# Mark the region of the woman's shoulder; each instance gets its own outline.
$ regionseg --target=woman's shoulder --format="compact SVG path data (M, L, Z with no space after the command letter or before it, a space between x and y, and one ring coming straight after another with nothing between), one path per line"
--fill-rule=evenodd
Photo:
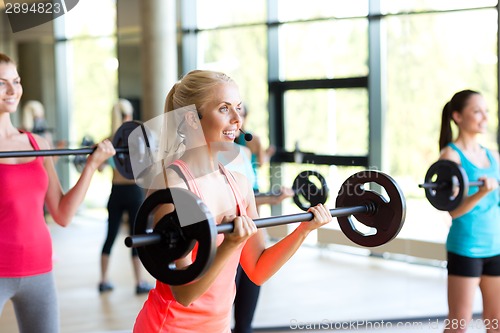
M498 164L499 162L500 164L500 155L498 151L498 150L486 148L484 149L491 154Z
M232 170L230 171L234 178L238 184L245 184L245 183L247 180L247 176L239 170Z
M459 164L461 163L460 156L456 150L449 146L446 146L441 150L439 159L442 160L450 160L454 162Z
M38 145L40 150L46 150L51 149L51 147L49 142L47 139L40 135L32 133L30 133L33 137Z

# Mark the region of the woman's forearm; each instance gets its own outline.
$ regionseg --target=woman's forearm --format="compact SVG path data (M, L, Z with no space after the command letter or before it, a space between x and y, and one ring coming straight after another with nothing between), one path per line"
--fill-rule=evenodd
M263 251L258 260L252 273L248 274L254 283L261 285L270 278L294 255L305 240L311 231L304 228L302 224L301 224L291 233L278 242Z

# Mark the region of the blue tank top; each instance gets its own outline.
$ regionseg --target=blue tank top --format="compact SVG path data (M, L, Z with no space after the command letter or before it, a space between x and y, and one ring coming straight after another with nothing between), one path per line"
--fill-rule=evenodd
M499 191L497 190L489 193L479 201L475 207L465 214L452 220L452 224L447 239L446 247L448 251L464 256L475 258L488 257L500 254L500 198ZM497 161L488 149L484 148L490 163L490 166L486 168L480 168L472 163L455 144L451 143L448 145L459 154L462 166L466 173L469 180L474 181L483 176L500 179L500 173ZM477 192L478 186L470 186L468 193L469 196Z

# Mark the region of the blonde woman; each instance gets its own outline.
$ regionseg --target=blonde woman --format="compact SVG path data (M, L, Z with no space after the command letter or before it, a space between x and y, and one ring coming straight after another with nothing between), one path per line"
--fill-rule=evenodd
M155 288L151 290L145 303L136 320L133 332L183 332L207 332L230 333L231 312L235 293L235 276L239 262L253 283L260 285L276 273L294 254L311 231L330 222L333 217L322 204L309 209L315 217L309 222L301 223L293 232L267 249L262 230L257 228L253 220L258 217L255 199L250 183L244 174L227 170L216 158L234 144L236 133L241 129L242 121L240 114L242 102L237 84L224 73L197 70L186 74L168 93L165 108L166 114L174 113L176 110L194 105L196 109L184 113L177 129L163 134L173 141L185 146L184 154L164 169L168 187L178 187L190 190L202 200L213 214L217 224L234 221L234 232L217 236L217 251L213 262L201 278L185 285L168 285L158 281ZM197 247L190 253L175 262L177 268L181 269L191 264L196 256ZM159 219L163 214L171 211L170 204L158 207L155 218ZM174 144L174 151L180 150L180 145ZM176 140L175 135L180 136L182 140Z
M121 226L123 214L127 212L127 222L129 226L129 231L131 235L136 214L144 199L144 191L131 180L125 178L113 167L112 187L107 206L108 214L108 225L106 238L101 253L101 274L98 289L100 293L113 290L114 286L109 280L108 275L109 260L112 247ZM125 122L133 120L133 107L130 101L123 99L119 99L112 109L112 133L115 133L121 125ZM146 293L153 287L142 279L142 266L136 249L132 249L131 255L135 284L135 290L136 294L141 294Z

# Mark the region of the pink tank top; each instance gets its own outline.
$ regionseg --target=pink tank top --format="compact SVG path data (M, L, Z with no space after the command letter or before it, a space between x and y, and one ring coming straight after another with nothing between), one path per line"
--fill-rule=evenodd
M133 333L197 333L201 332L214 333L230 333L231 311L236 291L235 284L235 276L243 245L235 252L210 288L206 292L190 305L186 307L176 302L169 285L157 281L155 288L151 290L145 303L136 320ZM240 192L233 175L220 164L220 169L227 179L236 200L238 211L242 214L246 213L247 204ZM176 160L173 164L179 167L187 181L189 189L203 200L202 195L197 186L196 182L187 165L182 160ZM224 236L220 233L217 237L217 247L223 240ZM193 251L193 259L196 254L197 247Z
M2 164L0 160L0 277L23 277L46 273L52 270L52 244L50 234L44 216L43 206L48 186L48 177L43 164L43 157L37 157L32 161L20 164ZM31 133L25 132L34 150L40 150Z

